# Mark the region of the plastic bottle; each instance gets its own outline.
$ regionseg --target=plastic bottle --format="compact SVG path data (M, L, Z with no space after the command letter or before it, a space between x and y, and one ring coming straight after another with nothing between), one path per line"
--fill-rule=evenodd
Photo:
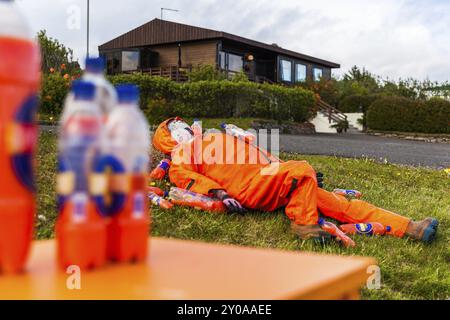
M175 205L191 207L196 209L201 210L212 212L226 212L225 207L222 202L200 194L186 190L174 187L172 187L168 195L170 201Z
M117 89L119 104L110 115L106 125L104 138L107 144L103 151L107 159L113 159L120 165L116 166L120 169L115 172L117 184L112 185L111 193L119 198L126 198L123 204L107 212L112 217L108 227L108 255L109 259L120 262L144 261L147 256L147 247L150 225L147 191L148 166L150 157L150 131L148 123L138 106L139 90L135 85L119 85Z
M204 135L206 136L210 134L222 134L222 130L221 132L220 130L215 128L210 128L212 129L208 129L206 130Z
M369 223L351 224L341 225L340 228L342 231L348 235L353 235L357 234L371 236L377 235L378 236L382 236L391 231L391 227L389 226L384 226L383 224L374 222L376 223Z
M98 106L95 101L95 86L90 83L76 80L72 85L73 100L67 100L71 104L64 107L72 109L70 115L60 124L59 141L59 171L57 179L57 188L59 207L59 216L56 223L56 232L58 251L58 259L60 266L64 269L72 265L77 265L82 269L100 267L105 263L106 243L106 223L102 216L98 213L93 196L106 193L106 186L103 180L92 174L93 166L99 155L99 144L102 127L102 116Z
M355 190L336 189L332 192L338 195L341 195L346 197L359 199L362 197L362 193L360 191L356 190Z
M323 230L329 233L333 236L340 240L345 247L355 247L356 243L335 225L333 223L323 220L325 219L319 219L319 224Z
M167 174L169 170L171 165L171 161L168 159L163 159L159 164L151 173L150 178L153 180L162 180Z
M148 187L147 188L148 193L152 193L157 195L161 197L163 197L165 194L165 192L161 189L157 187L150 186Z
M106 122L108 116L116 106L118 102L117 94L115 89L105 77L104 74L105 66L105 62L103 58L100 57L96 58L87 58L85 64L86 64L84 73L81 80L94 84L96 88L96 92L95 96L96 102L99 106L101 112L104 118L104 122ZM73 100L73 95L69 94L66 99L66 105L71 105L70 100ZM70 108L66 108L65 112L62 115L62 122L65 118L70 112Z
M256 141L256 136L250 132L242 129L232 124L228 124L224 123L221 126L222 130L223 128L227 134L236 137L245 141L251 144Z
M197 137L201 137L203 133L201 121L197 120L199 119L194 119L193 126L192 124L191 128L193 131L195 139Z
M40 57L38 45L33 41L26 22L20 13L13 1L0 0L0 182L0 273L16 273L24 270L32 239L35 211L35 197L33 161L35 153L37 138L37 129L35 118L38 102L37 96L39 88L40 76Z
M173 208L174 204L169 201L165 200L163 197L158 195L154 193L149 192L148 197L149 198L151 203L154 205L162 208L168 210Z

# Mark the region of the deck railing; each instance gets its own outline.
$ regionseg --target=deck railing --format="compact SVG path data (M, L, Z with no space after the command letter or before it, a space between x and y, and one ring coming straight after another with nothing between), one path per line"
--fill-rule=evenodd
M158 67L155 67L143 69L142 68L141 72L150 74L152 76L158 76L171 79L172 80L178 82L186 82L188 79L188 73L190 69L190 68L186 67L170 66L162 66Z

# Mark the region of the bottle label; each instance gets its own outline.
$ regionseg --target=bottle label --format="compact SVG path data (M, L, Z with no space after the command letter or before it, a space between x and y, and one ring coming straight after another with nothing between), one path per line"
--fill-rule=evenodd
M68 196L74 192L75 188L75 176L74 172L62 172L64 173L59 173L56 180L57 184L56 189L57 194L64 196Z
M32 95L25 101L16 114L12 123L7 126L5 135L7 152L11 155L11 163L13 171L19 182L31 192L35 191L34 171L33 158L36 148L38 134L38 130L35 121L35 113L36 115L38 101L36 96Z
M134 195L133 204L133 218L138 219L142 219L140 218L144 217L145 211L144 209L145 205L145 198L143 193L137 193Z
M373 226L370 224L364 224L360 223L362 224L356 224L356 228L358 232L358 233L366 235L371 235L373 232Z
M91 195L95 196L99 196L104 195L107 193L108 189L108 180L106 175L102 174L91 174L89 178L89 190Z
M87 207L88 199L87 195L81 193L77 193L72 196L73 210L73 218L75 222L82 222L86 220L87 216Z

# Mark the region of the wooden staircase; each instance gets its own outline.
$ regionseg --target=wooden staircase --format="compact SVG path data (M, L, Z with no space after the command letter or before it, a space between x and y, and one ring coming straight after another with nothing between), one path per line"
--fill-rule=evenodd
M317 115L311 122L316 126L316 130L321 133L331 133L338 132L338 128L334 129L332 126L346 121L350 125L346 131L344 128L344 132L349 133L361 133L358 129L350 124L348 117L342 112L336 108L322 100L319 100L316 106Z
M347 116L339 110L336 108L327 103L322 100L319 100L317 104L317 108L318 112L327 117L329 121L330 124L334 122L337 123L344 121L347 121Z

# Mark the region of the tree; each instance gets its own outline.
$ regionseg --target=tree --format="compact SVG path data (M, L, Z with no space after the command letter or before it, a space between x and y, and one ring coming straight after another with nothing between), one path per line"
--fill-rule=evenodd
M365 69L366 68L361 69L355 65L351 70L344 75L343 79L339 82L340 90L340 99L344 98L351 95L367 95L379 93L380 89L380 79Z
M40 45L42 58L42 70L43 74L55 73L59 73L66 74L73 76L77 76L81 72L80 67L78 61L73 61L73 50L60 43L57 39L52 38L48 36L46 30L40 30L37 35L37 39Z

